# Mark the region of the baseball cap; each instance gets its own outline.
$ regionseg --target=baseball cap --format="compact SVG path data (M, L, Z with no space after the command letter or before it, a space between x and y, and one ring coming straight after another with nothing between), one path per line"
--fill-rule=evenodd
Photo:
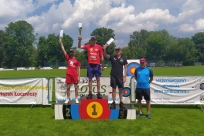
M141 62L146 62L146 59L145 58L141 58L140 61Z
M75 50L74 49L70 49L69 52L75 52Z
M91 40L96 40L96 37L95 36L91 36Z
M115 50L121 50L121 48L119 47L115 47Z

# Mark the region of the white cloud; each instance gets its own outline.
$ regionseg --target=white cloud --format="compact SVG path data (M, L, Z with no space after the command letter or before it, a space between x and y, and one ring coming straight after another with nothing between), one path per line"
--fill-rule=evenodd
M134 12L134 7L131 5L126 8L124 2L123 4L122 2L121 7L117 7L113 8L100 20L98 24L100 25L98 26L106 26L107 22L110 21L115 21L119 20L124 17L124 16L129 15L129 14Z
M0 3L1 6L0 11L0 23L9 23L14 20L16 21L18 19L23 19L27 17L27 14L33 12L35 9L34 5L32 4L32 0L26 0L28 1L22 0L16 0L18 1L10 0L1 0Z
M190 17L191 17L197 13L201 12L202 11L204 7L204 3L203 0L188 0L183 4L182 8L182 12L178 14L178 18L177 16L178 21L184 21Z
M53 23L52 30L59 30L60 26L59 23L55 23L54 25Z
M74 26L72 25L76 25L78 22L82 22L84 24L89 25L90 21L91 22L95 23L98 19L99 18L104 15L104 11L105 13L110 7L110 1L108 0L76 0L74 6L73 11L71 16L66 19L62 25L63 28L69 28Z
M180 26L179 30L183 32L190 32L195 30L193 26L194 25L188 24L184 24Z
M84 40L86 43L90 34L95 28L102 27L112 28L115 32L116 38L119 34L119 37L126 38L118 41L116 39L117 44L126 45L126 41L129 40L127 35L131 34L134 31L140 31L141 29L145 29L150 31L160 29L164 29L171 30L174 28L179 28L176 32L184 32L188 33L196 31L203 31L204 17L203 13L204 5L203 0L175 0L164 2L161 0L155 0L152 4L152 0L139 0L135 1L131 0L75 0L74 5L71 4L70 0L65 0L61 1L57 0L11 0L0 0L0 28L3 29L8 23L26 19L25 20L32 24L36 32L40 35L46 35L52 33L57 33L58 35L60 29L64 29L65 32L75 39L75 42L77 42L77 33L78 35L77 25L79 22L83 23L83 28L82 32ZM52 5L47 9L47 4ZM43 12L39 13L40 10L44 10ZM76 45L78 43L73 43Z
M186 32L191 32L200 31L204 31L204 24L203 26L204 22L204 19L200 19L202 18L199 19L194 22L196 23L190 24L184 24L179 27L179 31Z
M141 22L146 21L151 21L161 23L171 23L175 22L176 18L170 14L169 10L167 9L164 10L160 9L149 9L144 13L140 13L139 15L135 16L135 21Z
M196 30L200 30L204 31L204 19L199 18L201 19L196 20L195 24L195 28Z
M134 12L134 7L130 6L126 7L125 8L123 3L122 6L119 8L114 8L108 13L99 21L99 25L102 26L104 25L102 24L107 24L108 21L116 20L120 20L117 22L117 21L107 26L110 28L112 28L117 31L115 32L129 33L134 32L132 31L143 29L150 30L154 30L159 27L159 23L165 24L166 23L167 24L176 22L176 18L170 14L168 9L163 10L161 9L152 9L146 10L146 12L135 15Z
M140 31L141 29L145 29L149 31L152 31L156 29L157 27L158 29L158 24L155 23L150 21L146 21L148 22L139 23L135 24L133 23L129 24L131 23L127 24L126 22L120 22L115 25L110 26L111 28L115 28L113 29L117 32L130 34L131 33L134 31Z
M27 22L31 24L35 27L35 32L39 33L43 31L48 31L48 25L46 26L44 25L45 17L41 16L36 16L38 15L34 16L33 16L26 19Z

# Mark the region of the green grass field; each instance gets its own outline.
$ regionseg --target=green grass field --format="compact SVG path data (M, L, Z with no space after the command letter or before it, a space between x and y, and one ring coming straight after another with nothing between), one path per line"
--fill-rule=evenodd
M204 130L203 126L204 118L204 112L201 111L199 106L197 107L194 105L152 105L151 113L152 119L148 119L144 116L135 120L100 120L96 121L90 120L81 120L76 121L70 120L54 120L54 111L53 106L40 106L42 105L34 106L32 110L29 105L0 105L0 136L68 136L78 136L82 135L97 136L111 136L115 135L120 136L120 135L125 136L145 135L152 136L170 136L168 135L177 136L199 136L204 135ZM0 78L13 78L36 77L65 77L65 70L36 70L34 71L0 71ZM199 76L204 75L204 66L196 66L194 67L170 68L153 68L154 74L156 76L162 76L160 75L168 76L172 75L173 76ZM108 76L111 69L106 69L103 73L104 76ZM87 71L83 69L81 71L81 76L85 76ZM143 112L146 113L145 105L143 105ZM136 109L138 107L135 105Z
M0 71L0 78L15 78L32 77L64 77L65 75L65 70L61 70L55 69L53 70L28 70L22 71L24 70L18 71ZM204 66L187 66L189 67L175 68L169 68L171 67L165 68L152 68L153 71L155 76L199 76L204 75ZM110 68L108 68L103 71L103 76L109 76L110 72ZM81 69L81 76L86 76L86 69Z

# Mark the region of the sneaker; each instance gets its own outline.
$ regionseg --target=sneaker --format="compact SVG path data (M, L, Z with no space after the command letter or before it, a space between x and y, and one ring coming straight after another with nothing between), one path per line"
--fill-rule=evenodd
M102 99L102 95L99 93L97 93L97 97L98 99Z
M115 102L112 102L110 106L110 109L116 109L116 105Z
M92 99L92 95L93 96L91 92L87 95L87 99Z
M126 109L126 107L125 107L123 102L120 102L120 106L119 104L120 108L121 109Z
M148 114L146 115L148 119L152 119L151 118L150 114Z
M141 117L143 114L142 113L138 113L137 117Z
M69 103L69 99L68 98L65 102L65 103Z
M75 100L76 104L80 103L79 102L78 99Z

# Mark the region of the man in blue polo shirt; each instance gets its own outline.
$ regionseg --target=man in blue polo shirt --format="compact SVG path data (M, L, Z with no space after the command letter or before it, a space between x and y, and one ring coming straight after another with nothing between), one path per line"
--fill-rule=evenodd
M153 73L151 69L146 66L147 64L146 60L145 58L141 58L140 61L140 67L135 70L135 80L137 81L136 90L136 99L138 100L137 102L139 113L138 112L138 117L142 116L143 115L142 112L142 106L141 102L143 96L146 101L147 113L146 117L147 116L150 120L151 119L150 112L150 83L152 82L153 78Z

